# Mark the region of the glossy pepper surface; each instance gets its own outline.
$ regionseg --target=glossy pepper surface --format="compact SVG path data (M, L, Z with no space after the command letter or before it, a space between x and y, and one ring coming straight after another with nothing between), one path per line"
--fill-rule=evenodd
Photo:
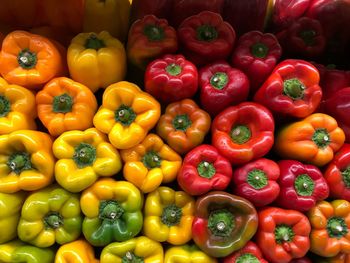
M221 154L227 158L234 165L239 165L261 157L268 153L274 142L274 121L272 115L268 109L259 104L251 102L244 102L234 106L229 107L216 116L212 125L212 145L217 148Z
M164 262L165 263L218 263L217 259L214 258L208 255L203 252L195 245L185 245L181 246L173 246L167 249L165 253Z
M22 208L20 220L18 226L18 237L23 241L38 247L49 247L57 243L61 245L75 240L80 236L81 230L82 219L79 201L79 196L56 186L51 186L49 187L32 193L25 201Z
M340 149L345 140L345 136L343 130L339 128L335 119L328 115L320 113L315 113L300 121L289 124L280 130L275 141L275 151L281 156L286 159L293 159L312 164L318 166L322 166L328 163L333 159L334 153Z
M103 95L102 104L95 116L93 120L94 126L99 130L108 135L110 142L118 149L127 149L135 146L141 142L146 136L149 130L155 126L160 116L160 104L150 95L144 92L136 85L125 81L123 81L111 85L104 91Z
M56 253L55 259L55 263L68 263L72 262L83 263L97 263L101 262L99 260L95 258L93 247L86 241L82 239L81 240L77 240L60 246Z
M158 136L154 134L149 134L141 143L132 148L120 151L124 163L123 174L125 179L137 186L142 192L146 193L154 191L162 183L168 183L174 180L181 166L182 160L178 154L167 145L163 143L162 139Z
M223 263L246 263L244 262L251 263L268 263L263 257L262 253L260 249L256 244L251 241L249 241L245 246L237 251L233 252L232 254L228 256L223 259Z
M259 212L259 226L256 238L257 245L259 246L268 262L275 263L285 263L289 262L293 259L303 257L308 252L310 245L309 235L311 230L310 224L307 217L300 212L293 210L286 210L275 207L267 207Z
M257 213L253 205L247 200L241 197L229 194L230 193L219 191L212 191L196 200L195 215L192 227L193 239L197 246L203 251L209 255L215 257L224 257L241 248L251 239L256 232L258 225L258 218Z
M82 212L85 216L83 223L83 233L88 242L94 246L105 246L114 241L125 241L137 235L142 228L143 216L141 211L143 203L142 195L138 189L131 183L123 181L116 181L109 178L105 178L97 181L83 192L80 200Z
M199 108L197 104L192 100L187 99L169 104L166 108L165 113L161 116L157 125L157 134L165 140L171 148L175 150L178 153L183 154L189 151L203 142L205 136L209 131L211 123L211 119L209 114Z
M55 165L55 176L56 180L62 187L71 192L80 192L92 185L99 177L109 177L118 173L121 169L122 165L120 156L118 152L108 141L106 136L95 128L91 128L84 131L79 131L77 130L65 132L54 141L53 146L53 152L56 158L58 159Z
M67 51L67 61L70 74L73 80L83 84L94 92L101 88L105 88L113 83L123 80L126 73L126 53L123 44L118 39L114 38L106 31L103 31L98 34L94 33L81 33L72 39L71 43Z
M37 109L39 118L52 136L56 137L68 130L83 130L92 127L92 123L93 117L97 109L97 102L93 93L85 86L66 77L53 78L41 91L37 93L36 98Z
M20 191L20 190L31 191L40 189L48 185L52 182L54 173L54 159L51 148L52 144L51 138L46 134L42 132L26 130L20 130L9 134L0 136L0 168L0 192L5 193L12 193Z

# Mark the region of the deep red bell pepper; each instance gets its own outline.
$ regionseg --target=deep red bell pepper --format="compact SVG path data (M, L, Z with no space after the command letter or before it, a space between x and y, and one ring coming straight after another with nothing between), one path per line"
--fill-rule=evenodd
M327 198L329 194L329 188L327 183L320 170L316 166L304 164L298 161L292 160L283 160L278 162L280 169L280 176L278 180L280 187L280 193L276 201L276 204L283 208L305 212L315 206L316 202L321 201Z
M309 258L305 257L301 257L303 258L294 259L291 261L289 262L292 263L312 263L312 262Z
M271 74L254 96L254 101L255 101L265 106L277 115L283 115L301 118L306 117L311 114L316 110L320 103L322 95L322 91L319 85L319 81L320 79L318 71L313 65L303 60L288 59L278 64Z
M189 17L182 22L178 29L178 38L180 43L180 47L186 57L196 65L202 65L219 60L226 60L231 53L234 45L236 36L235 32L231 25L223 21L222 17L218 13L214 13L209 11L205 11L196 15Z
M280 191L280 187L276 181L279 177L280 173L279 167L277 163L271 160L264 158L262 158L257 160L250 162L240 167L235 170L232 179L234 184L233 189L234 194L241 196L247 199L252 202L255 206L259 207L267 205L273 202L278 196Z
M201 195L213 190L225 190L232 178L232 169L229 161L225 157L221 156L216 148L210 145L200 145L186 154L181 168L177 176L177 180L181 188L189 194L192 195Z
M165 55L164 57L155 60L148 65L145 74L144 84L146 91L159 100L164 103L168 103L182 100L187 98L191 98L196 92L198 87L198 74L197 69L194 64L187 60L181 55Z
M250 240L243 248L226 257L223 259L222 263L269 263L263 257L262 253L258 246Z
M202 68L199 72L199 79L200 97L201 107L213 116L214 116L229 106L237 104L246 100L249 93L249 78L241 71L231 67L227 62L217 62Z
M215 118L212 125L212 143L219 151L225 157L230 160L231 164L236 165L240 165L263 156L269 152L274 142L274 121L272 115L268 109L261 105L253 102L244 102L238 105L229 107L218 115Z
M264 34L259 31L251 31L240 37L232 56L232 65L240 69L245 73L246 73L250 81L250 88L251 94L254 94L272 72L281 56L282 50L276 37L272 34L268 33Z

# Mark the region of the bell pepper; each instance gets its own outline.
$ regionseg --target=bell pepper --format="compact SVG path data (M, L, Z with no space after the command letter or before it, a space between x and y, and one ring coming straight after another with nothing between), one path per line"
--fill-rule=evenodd
M259 104L251 102L244 102L234 106L229 107L216 116L212 125L212 145L217 148L222 155L228 159L234 165L240 165L261 157L268 153L272 147L274 142L274 121L272 115L268 109Z
M105 88L113 83L123 80L126 73L126 53L123 44L118 39L114 38L106 31L103 31L98 34L94 33L81 33L72 39L67 51L67 61L70 75L72 79L86 86L94 92L95 92L100 88Z
M231 67L227 62L217 62L204 67L200 70L199 75L200 99L201 106L210 114L214 116L229 106L243 102L248 98L250 84L248 77L241 71Z
M39 118L52 136L56 137L62 134L63 132L71 130L83 130L92 127L92 121L97 108L97 102L93 93L85 86L66 77L53 78L41 91L37 93L36 98L37 109Z
M123 242L115 242L110 244L103 249L101 255L101 263L140 263L144 262L157 263L163 263L163 249L162 245L158 242L148 238L144 236L138 236L140 237L133 238Z
M256 242L262 251L265 258L272 263L286 263L295 258L299 258L305 256L310 247L309 235L311 230L310 223L305 215L300 212L293 210L287 210L275 207L267 207L259 212L259 227L256 236Z
M55 256L53 249L49 248L41 248L29 245L18 240L13 240L13 241L0 245L0 262L3 263L53 263Z
M316 110L320 103L322 95L322 91L319 85L319 74L316 68L311 64L303 60L287 59L277 65L271 74L260 88L255 94L254 101L260 103L268 108L276 115L281 114L287 116L302 118L306 117L313 113Z
M262 253L260 249L256 244L251 241L249 241L244 247L228 256L223 259L223 263L268 263L263 257Z
M318 257L316 258L318 263L349 263L350 261L350 254L346 253L339 253L337 256L333 257ZM309 263L308 261L307 263Z
M282 50L277 38L273 34L267 33L265 34L259 31L251 31L246 33L239 38L231 59L233 66L243 71L248 77L250 81L250 92L252 95L256 92L271 73L275 67L281 56Z
M167 249L165 253L164 262L165 263L215 263L219 262L215 258L211 257L200 250L197 246L193 245L184 245L182 246L173 246Z
M139 19L132 24L129 31L127 46L127 55L130 62L135 66L143 70L145 70L148 64L153 60L166 54L176 53L178 47L176 31L173 27L169 26L167 19L160 19L153 15L147 15L140 19Z
M116 181L110 178L106 178L97 181L83 192L80 200L82 212L85 216L83 223L83 233L88 242L94 246L105 246L114 241L125 241L137 235L142 228L143 216L141 211L143 203L143 197L138 189L131 183L124 181Z
M118 152L108 141L106 136L95 128L91 128L84 131L77 131L79 130L65 132L54 141L53 146L53 153L58 160L55 165L55 176L56 180L62 187L71 192L80 192L92 185L99 177L109 177L118 173L122 167L121 159Z
M129 20L130 9L131 5L129 0L106 0L102 1L96 0L85 0L84 21L83 28L83 32L100 32L104 30L110 33L113 37L118 38L122 43L126 40L128 32Z
M0 73L5 80L12 84L23 86L26 88L37 90L41 88L47 82L53 78L62 75L64 68L64 60L55 45L48 39L44 37L24 31L14 31L9 33L3 41L0 56Z
M318 203L309 211L308 215L312 228L310 236L311 244L310 251L320 256L331 257L338 255L340 253L350 253L350 235L349 231L350 225L350 203L345 200L335 200L331 202L323 201Z
M162 139L158 136L154 134L149 134L141 143L129 149L121 151L121 156L124 162L123 173L125 179L136 186L144 193L148 193L155 190L163 183L168 183L174 180L181 166L182 160L178 154L167 145L163 143Z
M180 45L185 56L191 61L198 66L219 60L226 60L231 53L235 42L236 34L234 30L230 24L224 21L220 14L208 11L204 11L200 13L189 17L182 22L177 31Z
M32 191L40 189L48 185L53 181L54 169L54 159L51 148L52 144L51 138L46 134L42 132L26 130L19 130L6 135L1 135L0 138L0 192L5 193L14 193L21 190Z
M82 219L79 201L79 195L71 193L62 188L55 186L51 186L44 189L34 192L28 196L23 205L20 220L18 224L18 237L23 241L38 247L49 247L57 243L61 245L76 240L80 236L81 232Z
M118 149L127 149L135 146L141 142L146 136L149 130L155 126L160 116L160 105L152 96L142 91L137 85L124 81L110 85L104 92L103 95L102 104L95 116L93 120L94 126L103 133L107 134L111 143Z
M92 246L87 242L86 241L81 239L82 240L77 240L70 243L65 244L59 247L56 254L55 259L55 263L67 263L71 262L88 263L97 263L101 262L97 259L95 259L94 250Z
M292 263L312 263L312 262L309 258L305 257L301 257L303 258L294 259L291 261L289 262Z
M195 216L192 227L193 239L197 246L203 251L209 255L215 257L224 257L240 249L253 237L257 230L258 224L258 218L257 213L252 203L245 199L222 191L212 191L197 199L195 207Z
M335 152L339 150L344 143L345 137L343 130L339 128L335 119L328 115L320 113L315 113L300 121L291 123L282 128L277 135L274 146L277 153L282 157L286 159L294 159L303 162L309 163L318 166L323 166L332 160Z
M0 193L0 234L1 232L0 239L0 244L7 242L17 237L17 226L20 216L20 211L26 195L24 192L19 192L11 194ZM2 262L1 257L0 258L0 262Z
M280 169L280 175L278 182L281 190L277 199L276 203L279 207L305 212L309 210L316 205L316 202L321 201L327 198L329 194L329 187L321 171L315 165L307 165L294 160L283 160L278 162Z
M20 86L8 84L4 79L0 77L0 135L7 134L17 130L36 130L36 125L34 120L36 116L35 97L32 92Z
M145 203L144 214L144 222L143 231L144 235L153 240L160 242L167 242L174 245L182 245L190 241L192 237L192 233L191 229L194 216L194 207L195 201L191 196L182 191L176 191L168 187L162 186L147 195Z
M235 170L232 178L233 184L233 193L246 199L253 203L257 207L261 207L269 204L273 202L278 196L280 191L280 187L277 181L280 175L280 169L277 163L271 160L265 158L261 158L254 161L252 161L240 167Z
M216 148L210 145L204 144L196 147L186 154L181 168L177 176L178 183L184 191L191 195L201 195L213 190L225 190L231 181L232 174L232 170L230 162L218 152Z
M163 57L155 60L149 64L146 70L144 82L146 92L147 92L162 102L166 104L193 97L197 91L198 85L198 74L197 69L191 62L187 60L181 55L166 55Z

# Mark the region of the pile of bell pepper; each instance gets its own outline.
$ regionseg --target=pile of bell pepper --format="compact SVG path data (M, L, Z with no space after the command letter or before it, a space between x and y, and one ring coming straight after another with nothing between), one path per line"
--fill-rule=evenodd
M344 56L349 52L350 34L344 29L349 23L350 3L346 0L337 0L215 1L165 1L93 0L51 1L28 0L19 10L20 0L0 1L0 263L111 263L177 263L181 262L212 263L227 263L350 262L350 67ZM255 16L246 24L249 14Z

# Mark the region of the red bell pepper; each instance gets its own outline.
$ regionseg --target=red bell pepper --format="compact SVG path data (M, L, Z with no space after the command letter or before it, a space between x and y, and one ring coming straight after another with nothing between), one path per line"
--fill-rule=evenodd
M218 115L215 118L212 125L212 143L219 151L225 157L230 160L231 164L236 165L240 165L261 157L268 153L273 145L274 139L274 121L272 115L268 109L259 104L251 102L244 102L236 106L229 107Z
M292 263L312 263L312 262L309 258L305 257L301 257L303 258L294 259L291 261L289 262Z
M192 195L201 195L213 190L225 190L231 181L232 173L232 169L229 161L225 157L221 156L216 148L210 145L200 145L186 154L181 168L177 176L177 180L181 188L189 194Z
M187 98L191 98L196 92L198 87L198 75L197 68L191 62L187 60L181 55L165 55L163 58L157 59L150 63L146 69L144 82L146 91L159 100L164 103L168 103L182 100Z
M337 199L344 199L350 202L350 144L344 144L340 150L337 153L331 162L327 167L325 173L324 171L324 176L329 186L330 190L330 197Z
M271 33L264 34L258 31L252 31L245 34L239 38L237 45L233 53L232 60L232 65L240 69L245 73L246 73L250 81L250 89L252 95L257 91L273 70L281 56L282 50L276 37Z
M265 106L277 115L283 115L301 118L305 117L311 114L316 110L320 103L322 95L322 91L319 85L319 74L317 69L311 64L305 61L301 60L288 59L278 64L271 74L262 86L256 93L253 100Z
M280 193L276 201L276 204L283 208L305 212L309 210L319 201L326 199L329 194L329 188L326 181L321 172L315 165L307 165L295 160L283 160L278 162L280 169L280 176L278 180L280 187Z
M129 31L127 46L127 52L128 58L132 64L143 70L144 70L151 61L166 54L170 54L176 52L178 46L177 41L177 37L175 29L173 27L169 26L167 20L163 19L159 19L153 15L146 15L145 17L134 22Z
M307 217L300 212L293 210L287 210L275 207L267 207L259 212L259 227L256 236L256 242L262 251L265 258L271 263L288 263L293 259L303 257L308 252L310 245L309 235L311 231L310 223Z
M267 263L269 262L264 259L261 251L257 245L251 241L249 241L243 248L224 258L222 262L223 263Z
M214 116L229 106L237 104L246 100L249 93L249 80L245 74L241 71L231 67L227 62L216 62L201 69L199 72L200 101L203 108L205 110L213 116Z
M202 65L219 60L226 60L231 53L234 45L236 35L234 30L231 25L223 21L222 17L219 14L208 11L204 11L196 15L189 17L181 23L178 29L178 38L183 52L186 57L196 65Z
M262 158L248 163L243 166L236 169L233 174L234 190L233 189L234 194L241 196L247 199L253 203L257 207L265 206L273 202L278 196L280 191L280 187L276 181L280 175L280 171L279 167L277 163L271 160L264 158Z

